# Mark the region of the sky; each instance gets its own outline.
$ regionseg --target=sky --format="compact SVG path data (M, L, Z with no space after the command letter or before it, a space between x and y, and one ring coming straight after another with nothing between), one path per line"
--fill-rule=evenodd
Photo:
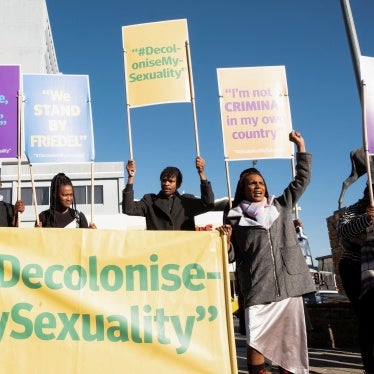
M338 201L343 181L349 176L351 168L349 152L362 146L361 108L340 0L265 0L197 1L145 0L141 1L95 0L46 0L59 69L62 74L81 74L89 76L95 144L95 162L127 162L130 156L126 103L124 64L122 45L122 27L144 23L183 19L187 20L195 96L195 103L200 155L206 160L206 174L212 184L216 199L227 197L229 184L234 194L237 179L242 170L253 165L253 160L229 161L229 180L226 175L218 92L217 68L285 66L293 129L302 132L308 151L313 154L312 180L299 202L303 230L308 239L313 259L331 254L326 218L338 210ZM196 147L192 107L191 103L174 103L130 109L133 157L137 168L134 185L135 197L139 199L146 193L160 191L159 175L164 166L177 166L183 172L183 182L180 190L200 196L199 179L195 167ZM374 2L370 0L351 0L350 5L362 56L374 57ZM278 196L293 178L290 159L258 160L256 166L265 178L270 194ZM361 195L367 178L362 177L346 191L342 206L353 204Z

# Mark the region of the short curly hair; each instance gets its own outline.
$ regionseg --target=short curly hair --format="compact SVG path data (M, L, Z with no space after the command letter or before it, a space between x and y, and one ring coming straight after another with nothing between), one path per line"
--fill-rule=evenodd
M181 186L183 178L181 171L176 167L171 166L167 166L161 173L160 176L160 180L161 182L164 177L176 177L176 181L177 187L178 188Z

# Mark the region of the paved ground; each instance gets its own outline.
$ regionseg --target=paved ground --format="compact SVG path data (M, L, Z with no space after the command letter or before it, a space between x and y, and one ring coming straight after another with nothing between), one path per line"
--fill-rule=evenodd
M361 357L358 351L334 349L327 349L309 348L310 374L359 374L363 373ZM234 321L235 337L237 358L238 372L241 374L248 373L246 363L246 350L245 337L238 332L238 323L237 318L234 317ZM276 367L269 367L268 372L276 374L278 372Z

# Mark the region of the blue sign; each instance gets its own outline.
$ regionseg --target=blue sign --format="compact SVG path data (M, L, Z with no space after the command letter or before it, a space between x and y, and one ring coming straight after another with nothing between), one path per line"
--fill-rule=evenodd
M46 74L44 75L23 75L24 111L25 153L30 163L74 163L89 162L94 160L94 147L92 117L88 75L58 75Z

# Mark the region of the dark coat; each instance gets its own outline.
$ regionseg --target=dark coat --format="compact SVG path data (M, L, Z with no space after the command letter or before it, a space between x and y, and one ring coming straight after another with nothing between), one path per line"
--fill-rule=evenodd
M6 203L2 201L0 201L0 227L13 227L14 207L12 204Z
M210 211L214 208L214 196L210 182L204 181L200 184L201 194L201 198L197 198L190 194L183 194L175 193L170 211L170 199L163 196L161 192L157 194L147 194L139 201L134 201L134 192L131 185L127 185L123 192L122 213L132 216L143 216L146 220L146 226L148 230L195 230L194 216Z

